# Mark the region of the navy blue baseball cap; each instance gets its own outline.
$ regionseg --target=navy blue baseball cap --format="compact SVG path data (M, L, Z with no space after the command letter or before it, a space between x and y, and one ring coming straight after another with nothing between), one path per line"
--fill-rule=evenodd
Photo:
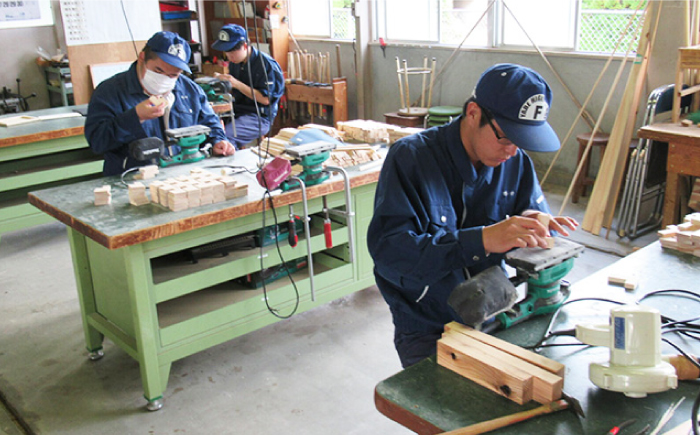
M527 151L544 152L551 152L560 149L560 142L555 132L547 122L552 96L551 88L538 73L531 69L520 65L512 64L496 64L485 71L481 76L474 89L473 96L477 104L491 112L494 118L505 134L516 146Z
M246 31L242 26L235 24L228 24L223 26L219 32L217 41L212 44L213 49L225 52L230 51L240 42L248 40Z
M191 54L191 50L189 44L181 37L175 33L166 31L162 31L154 34L147 42L147 46L165 62L186 72L192 74L188 64Z

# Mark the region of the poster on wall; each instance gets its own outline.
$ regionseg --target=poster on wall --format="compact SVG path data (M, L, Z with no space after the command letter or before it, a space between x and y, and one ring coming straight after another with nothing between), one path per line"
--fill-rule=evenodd
M60 0L60 9L67 46L147 40L156 32L161 30L159 2L155 0Z
M0 29L27 27L50 26L54 24L50 0L18 0L10 1L4 0L0 2Z

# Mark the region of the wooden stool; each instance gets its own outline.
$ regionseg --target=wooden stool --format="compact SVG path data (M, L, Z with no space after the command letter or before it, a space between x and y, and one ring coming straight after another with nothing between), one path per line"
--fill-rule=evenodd
M404 127L423 127L425 115L407 116L401 115L397 112L384 113L384 115L386 124L390 124L399 126Z
M575 182L572 194L572 203L577 203L580 196L585 196L587 187L594 184L595 177L588 176L590 164L590 157L594 147L598 147L600 161L602 161L609 138L609 134L597 132L594 137L591 146L592 147L583 163L579 176ZM591 133L589 132L577 135L576 138L579 143L578 162L582 161L586 146L591 137Z

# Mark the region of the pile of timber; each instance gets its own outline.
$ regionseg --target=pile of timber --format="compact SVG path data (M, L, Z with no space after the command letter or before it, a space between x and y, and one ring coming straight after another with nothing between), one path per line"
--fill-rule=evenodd
M297 128L282 128L279 133L273 137L263 139L259 147L254 147L250 150L261 157L268 158L280 157L291 161L294 158L285 152L288 147L294 146L293 137L300 131L306 129L317 129L322 131L331 137L336 139L341 140L347 135L342 131L329 126L324 126L316 124L306 124ZM382 156L373 147L366 143L346 143L336 147L331 153L327 164L335 166L346 167L355 166L381 160ZM301 172L302 168L298 165L294 165L292 169L292 174L295 175Z
M660 243L664 248L671 249L691 254L700 258L700 212L695 212L684 217L683 223L676 225L670 225L665 228L657 232L660 239Z
M587 207L581 228L597 236L603 227L611 229L613 219L627 161L629 146L635 128L637 111L644 86L650 54L652 50L662 2L648 2L645 11L644 22L637 48L637 58L631 68L629 76L610 136ZM591 141L588 142L584 156L590 152Z
M565 365L487 334L480 332L456 322L445 325L445 331L438 342L437 363L519 404L523 404L533 400L543 404L550 403L562 397Z
M391 145L401 138L415 134L420 132L424 130L423 128L411 127L398 127L389 131L389 145Z

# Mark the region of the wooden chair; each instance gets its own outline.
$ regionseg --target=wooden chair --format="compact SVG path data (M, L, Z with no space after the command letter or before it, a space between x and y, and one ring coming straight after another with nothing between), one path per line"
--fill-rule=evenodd
M398 112L399 115L412 116L426 116L431 103L434 80L434 76L436 65L436 59L432 58L432 65L428 69L428 59L426 55L422 67L408 67L405 58L402 62L404 67L396 56L398 82L401 107ZM410 96L409 79L413 75L418 75L422 76L422 81L420 101L420 106L416 107L411 107L412 105ZM426 82L429 82L427 104L425 96L426 90Z

